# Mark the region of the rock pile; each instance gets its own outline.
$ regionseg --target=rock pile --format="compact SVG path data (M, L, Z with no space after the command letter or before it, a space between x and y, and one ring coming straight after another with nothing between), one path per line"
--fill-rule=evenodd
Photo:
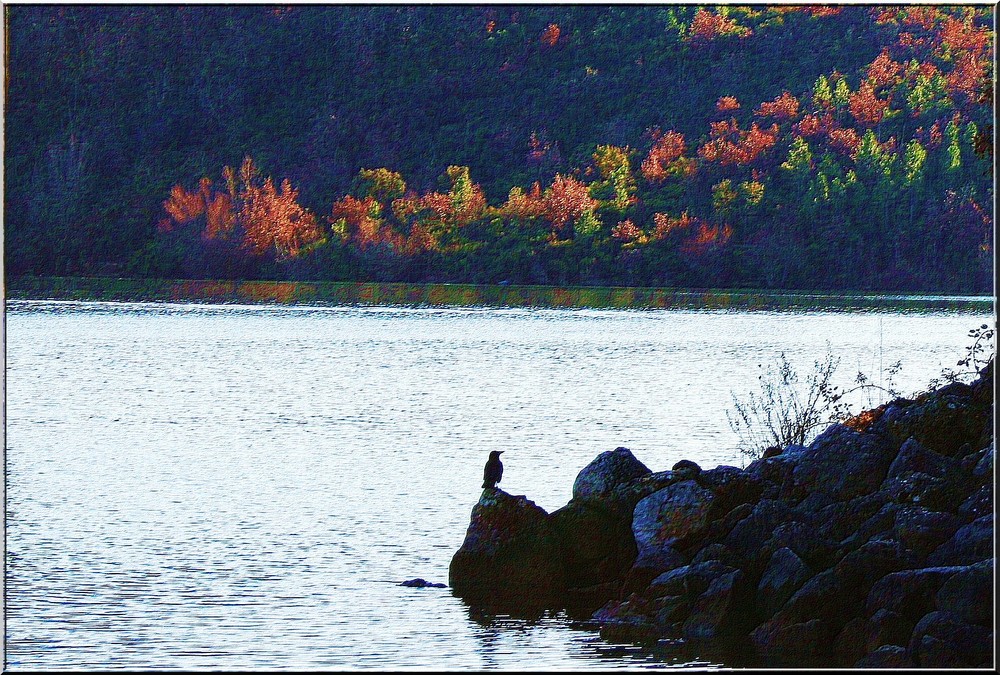
M691 461L678 462L671 471L651 472L625 448L603 453L577 475L570 503L550 515L525 498L488 488L474 508L467 537L451 563L450 582L456 594L476 604L560 607L599 623L604 635L641 641L667 638L737 640L752 646L767 664L823 663L845 667L988 667L993 663L993 483L994 469L992 362L973 384L954 383L911 400L898 399L842 425L833 425L809 445L773 450L744 469L726 466L703 471Z

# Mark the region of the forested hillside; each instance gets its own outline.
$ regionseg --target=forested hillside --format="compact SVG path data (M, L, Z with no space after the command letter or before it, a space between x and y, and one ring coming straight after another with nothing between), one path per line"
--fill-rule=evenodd
M245 279L303 279L961 292L991 292L993 285L993 59L995 40L993 6L416 5L356 6L54 6L8 5L4 212L6 273Z

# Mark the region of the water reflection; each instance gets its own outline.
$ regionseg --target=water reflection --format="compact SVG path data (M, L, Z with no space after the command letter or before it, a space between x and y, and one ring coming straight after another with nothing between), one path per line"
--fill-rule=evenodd
M756 364L784 351L797 365L808 364L832 342L839 353L855 361L885 343L885 363L905 359L903 389L920 386L961 355L968 328L982 318L959 314L750 313L698 311L435 310L370 308L250 307L97 303L9 303L7 314L7 506L6 615L8 667L25 669L272 668L599 668L692 663L739 664L739 654L720 656L690 646L611 644L564 612L506 613L474 610L444 589L405 589L394 584L412 577L444 582L481 490L483 457L491 449L506 449L503 487L551 512L569 502L575 475L599 453L623 445L654 471L688 458L705 468L740 462L724 413L732 392L756 381Z

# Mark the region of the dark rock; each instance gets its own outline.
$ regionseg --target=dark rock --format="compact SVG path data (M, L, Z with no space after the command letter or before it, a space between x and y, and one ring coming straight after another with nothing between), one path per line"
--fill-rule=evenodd
M994 470L994 443L992 439L987 449L987 451L975 466L972 472L976 477L988 477L992 475Z
M589 619L595 611L604 606L610 601L618 597L621 590L621 581L614 581L585 587L569 587L565 593L565 604L567 612L572 618Z
M947 477L960 471L960 463L954 459L937 453L930 450L913 438L909 438L902 445L896 458L889 467L886 477L893 478L901 476L907 473L918 472L927 474L933 477L942 478Z
M604 583L621 578L635 561L637 551L629 523L624 519L585 504L571 501L568 505L550 514L550 522L563 541L566 582L569 587L586 587Z
M663 550L687 543L704 531L711 523L709 516L714 498L712 492L701 487L694 480L686 480L666 487L642 499L635 507L632 522L632 531L638 549L639 559L645 565Z
M909 653L904 647L897 645L884 645L867 655L861 658L854 664L854 668L888 669L893 668L912 668L916 665L913 661Z
M889 497L885 493L876 492L871 494L862 495L845 502L836 502L820 510L817 520L819 524L819 533L824 539L840 542L858 530L861 525L878 512L889 502Z
M865 612L869 617L881 608L898 614L905 620L915 623L921 616L935 609L935 596L938 591L950 577L962 568L953 567L938 567L904 570L886 575L874 584L865 601Z
M691 564L712 561L720 562L735 567L735 565L730 565L730 562L736 562L735 557L731 550L726 546L719 542L714 542L703 547L691 558Z
M800 460L805 449L801 446L790 445L780 454L772 457L757 459L744 469L748 476L781 488L790 478L793 470Z
M698 464L690 460L684 460L677 461L671 469L674 472L682 475L685 479L694 478L699 475L702 471Z
M793 470L791 485L787 488L789 497L794 499L797 494L806 495L812 492L827 492L837 501L845 501L876 491L884 479L889 466L895 457L895 450L882 436L856 432L842 425L834 424L812 442Z
M850 665L883 646L890 645L908 644L914 623L908 623L899 615L881 608L870 618L857 617L846 624L834 641L834 650L841 664Z
M690 612L692 604L692 599L685 595L670 595L654 599L652 604L655 609L654 621L656 625L663 627L676 623L681 622L687 617Z
M562 559L563 551L559 537L551 526L546 512L523 496L511 496L500 489L485 490L472 512L471 522L462 546L453 557L450 565L449 580L455 594L475 603L510 605L546 604L558 597L566 588Z
M760 497L764 487L762 481L735 467L729 466L720 466L713 469L701 472L695 480L702 486L712 491L715 497L715 507L718 514L724 514L741 505L756 503Z
M420 578L416 578L399 583L400 586L422 588L430 587L439 588L443 588L447 587L446 584L440 583L432 583Z
M989 626L993 623L994 609L992 600L994 596L994 560L990 559L965 567L959 568L941 587L935 595L935 603L938 610L949 612L965 623Z
M791 597L772 619L781 625L804 622L815 618L822 619L829 628L837 632L852 618L860 612L860 603L856 602L847 591L832 569L828 569L817 574L806 581Z
M829 567L839 559L836 554L837 548L836 543L823 539L815 528L799 521L789 521L780 524L775 528L770 539L764 548L772 551L784 546L791 550L813 569L823 569Z
M649 593L656 596L681 595L693 599L705 592L713 580L720 577L734 572L735 568L724 565L716 561L707 562L688 565L665 572L654 579L649 585Z
M844 554L856 550L871 540L896 540L895 529L896 513L904 506L893 501L884 505L873 515L858 526L855 532L840 542Z
M601 624L600 634L603 639L613 642L655 642L663 632L660 626L656 625L651 617L655 615L658 608L649 600L633 594L623 601L612 601L594 613L593 619Z
M768 617L773 616L813 574L812 570L790 549L786 547L780 547L772 554L756 589L756 603L763 616Z
M578 473L573 485L573 500L582 503L594 502L600 508L615 511L616 492L621 488L637 478L650 474L650 470L626 448L620 447L614 450L602 453Z
M983 667L989 665L992 656L993 646L992 628L964 623L956 614L942 611L933 611L924 616L915 626L909 644L909 648L919 666L944 668L959 667Z
M847 593L858 600L863 600L877 581L888 574L909 568L914 562L913 556L897 541L875 539L867 542L856 550L849 553L833 567L833 573Z
M952 537L943 543L928 556L927 563L933 565L967 565L993 557L993 514L989 513L959 528Z
M743 568L749 573L759 572L773 552L773 547L767 545L776 529L782 524L790 521L793 515L788 506L781 501L762 499L754 507L751 513L736 524L722 542L729 548L738 559L744 561Z
M983 415L987 409L973 403L972 389L966 385L956 383L924 395L906 405L890 406L872 428L886 434L900 444L911 437L931 450L948 457L956 456L964 444L969 443L974 445L979 441L982 431Z
M770 446L763 451L761 458L765 459L777 456L782 454L782 448L778 446Z
M792 623L785 621L771 621L755 628L750 634L750 641L759 654L771 657L814 657L830 653L832 640L835 633L822 619L812 619L804 622Z
M962 524L961 518L954 514L930 511L920 506L905 506L896 513L894 531L897 539L905 546L915 551L918 555L925 556L954 534Z
M747 629L745 623L751 612L747 601L749 595L743 572L737 569L713 579L706 590L695 601L690 613L683 625L683 635L690 639L704 639L737 634Z
M989 482L983 485L965 500L957 509L957 514L965 521L971 521L988 514L992 513L994 504L993 484Z

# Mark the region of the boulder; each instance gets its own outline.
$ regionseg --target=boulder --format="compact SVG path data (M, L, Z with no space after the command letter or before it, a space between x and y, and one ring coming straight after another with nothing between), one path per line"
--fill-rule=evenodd
M714 579L734 572L735 568L723 564L717 561L700 562L676 568L661 574L651 581L649 585L649 593L655 596L678 595L694 599L706 591Z
M754 477L740 469L730 466L720 466L713 469L701 472L695 479L699 485L711 491L715 497L715 506L718 514L724 514L741 505L756 503L760 497L764 486L762 480Z
M760 572L774 550L773 544L769 545L773 534L781 525L792 521L794 515L786 504L778 500L761 499L753 508L750 514L736 523L722 543L731 550L736 559L743 561L743 569L752 574Z
M927 557L928 564L935 565L967 565L993 557L993 514L989 513L957 529L952 537L945 541Z
M905 506L896 512L894 527L895 537L905 546L921 556L926 556L946 540L953 536L962 524L961 518L954 514L928 510L921 506Z
M993 486L992 482L988 482L978 489L958 506L957 515L965 521L971 521L992 513L994 504Z
M935 596L938 591L949 578L963 568L953 567L938 567L904 570L885 575L873 585L865 601L865 612L869 617L881 608L899 615L902 622L908 622L911 627L921 616L935 609L936 602Z
M554 530L545 511L523 496L513 496L499 489L486 489L472 511L471 521L463 544L453 557L449 568L449 582L455 594L473 603L504 606L545 605L556 600L566 587L563 563L563 551L560 539Z
M840 663L845 666L850 666L866 655L871 653L886 645L908 644L912 630L912 624L908 625L902 621L899 615L881 608L871 617L857 617L846 624L834 642L834 650Z
M961 383L954 383L923 395L912 401L889 406L872 428L887 435L900 445L911 437L930 450L948 457L955 457L966 443L976 445L981 438L984 413L988 413L989 406L974 400L972 387Z
M714 499L712 492L701 487L692 479L670 485L640 500L633 511L632 530L638 550L638 561L647 567L649 562L659 558L664 550L688 543L711 524L709 516Z
M817 618L802 622L769 622L755 628L750 634L750 641L758 654L771 658L786 660L795 660L829 654L830 646L835 633L823 620Z
M915 561L913 554L898 541L892 540L874 539L867 542L857 549L848 553L832 568L833 573L847 593L860 601L866 597L875 583L885 575L912 567Z
M990 627L965 623L958 615L944 611L933 611L924 616L915 626L909 644L909 649L918 665L925 668L986 667L990 665L993 649L993 635Z
M607 511L593 507L588 504L573 501L550 515L551 525L559 535L563 543L566 582L569 587L580 588L602 584L619 579L626 573L635 560L637 551L629 524L625 519L613 515Z
M927 474L933 477L944 478L957 473L961 469L958 461L930 450L912 437L906 440L900 448L897 456L888 469L886 477L893 478L901 476L907 473L918 472Z
M773 616L814 573L808 566L797 554L787 547L780 547L772 554L756 589L756 604L763 617Z
M711 582L706 590L697 597L682 627L683 635L690 639L705 639L739 634L747 628L746 623L751 614L748 589L744 573L737 569L716 577Z
M631 513L634 502L629 503L626 487L636 479L651 473L649 469L633 455L628 448L619 447L614 450L602 453L578 473L573 485L572 493L574 501L624 515Z
M845 501L876 491L884 479L888 468L895 457L895 449L880 435L857 432L843 425L834 424L816 438L802 455L792 473L788 494L793 499L798 495L804 496L814 492L827 492L837 501Z
M990 559L965 567L960 568L940 587L935 596L935 604L938 610L949 612L965 623L989 626L993 623L994 609L992 601L994 594L994 560Z

